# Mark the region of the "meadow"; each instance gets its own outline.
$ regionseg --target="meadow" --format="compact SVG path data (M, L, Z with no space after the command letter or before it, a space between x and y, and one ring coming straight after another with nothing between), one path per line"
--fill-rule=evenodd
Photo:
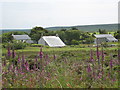
M91 47L87 45L81 45L85 47L75 46L69 46L61 48L57 48L39 47L26 47L25 49L17 50L11 50L10 47L2 49L2 65L2 82L3 88L117 88L118 86L118 79L119 75L118 72L120 68L119 66L118 57L118 51L117 47L106 47L108 48L100 47Z

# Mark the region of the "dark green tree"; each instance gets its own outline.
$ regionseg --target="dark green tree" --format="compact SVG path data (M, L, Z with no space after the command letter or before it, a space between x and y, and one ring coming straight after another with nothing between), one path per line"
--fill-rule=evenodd
M80 35L81 31L77 30L69 30L65 32L65 38L67 42L67 44L70 44L71 46L71 41L74 40L75 40L79 41L80 37Z
M33 27L35 28L31 29L31 31L29 35L31 38L33 40L38 43L38 41L41 37L42 33L44 35L48 35L48 31L42 27Z
M107 34L107 32L104 28L104 30L99 29L99 34Z
M66 31L68 29L62 29L59 31Z
M120 39L120 31L118 31L114 33L114 37L117 39Z
M72 27L71 30L79 30L75 27Z

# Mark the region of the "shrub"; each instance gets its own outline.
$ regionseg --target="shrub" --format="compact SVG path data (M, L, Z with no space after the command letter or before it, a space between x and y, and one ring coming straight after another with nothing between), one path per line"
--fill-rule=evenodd
M79 45L79 41L75 40L72 40L71 43L73 45Z
M17 42L13 43L14 50L15 49L23 49L28 45L26 43L20 42Z
M85 48L85 44L84 46L82 45L70 45L70 47L81 48Z
M19 49L23 49L28 45L30 44L25 43L20 41L14 40L13 43L5 43L2 45L5 49L6 48L9 46L12 48L16 49L15 50Z
M31 44L31 47L43 47L43 45L39 44Z

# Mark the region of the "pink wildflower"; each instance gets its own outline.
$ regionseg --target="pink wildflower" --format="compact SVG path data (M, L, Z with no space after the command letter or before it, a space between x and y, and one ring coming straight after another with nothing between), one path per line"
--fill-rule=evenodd
M40 49L39 56L41 60L43 57L42 46Z
M87 72L91 72L92 71L90 65L88 65L87 70Z
M11 55L10 47L8 47L8 49L7 56L10 57Z

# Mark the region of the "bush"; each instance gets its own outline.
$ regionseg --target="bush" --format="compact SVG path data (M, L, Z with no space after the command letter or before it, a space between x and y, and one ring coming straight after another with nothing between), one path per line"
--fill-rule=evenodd
M13 45L14 49L23 49L28 45L26 43L20 42L14 42Z
M102 46L106 48L107 47L109 47L108 43L104 42L103 44L102 42Z
M10 49L14 48L15 50L20 49L24 49L28 44L23 42L14 40L13 43L4 43L2 46L2 47L7 48L9 46L12 48Z
M84 46L82 45L70 45L70 47L81 48L85 48L85 44Z
M79 45L79 41L75 40L72 40L71 43L73 45Z
M45 45L39 44L31 44L31 47L43 47Z

